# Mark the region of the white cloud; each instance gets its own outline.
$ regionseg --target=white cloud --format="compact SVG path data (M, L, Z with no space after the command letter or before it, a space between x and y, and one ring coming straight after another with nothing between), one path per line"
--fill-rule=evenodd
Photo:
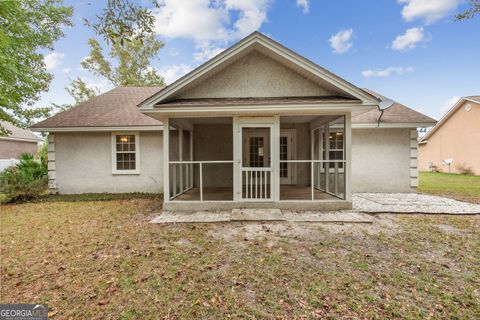
M402 11L402 17L408 22L416 20L423 20L426 24L430 24L443 18L453 12L458 6L462 0L398 0L399 3L404 4Z
M188 65L182 64L178 65L171 65L162 67L159 71L159 72L164 78L167 85L170 84L182 76L193 70L193 67Z
M71 68L67 67L65 68L64 69L63 67L62 72L67 73L69 73L71 70Z
M424 42L428 40L424 32L424 27L416 27L405 30L407 31L402 35L397 36L392 42L391 49L401 51L406 51L415 48L420 43Z
M296 2L297 6L301 7L304 14L308 13L309 11L309 0L296 0Z
M329 41L333 50L333 52L337 54L341 54L347 52L351 48L353 44L351 40L353 34L353 30L351 29L347 29L349 30L344 30L340 31L334 35L329 38Z
M173 57L175 57L179 55L180 53L180 51L179 50L175 48L171 48L169 51L169 55Z
M387 67L389 68L381 69L377 69L373 70L371 69L363 71L362 74L363 76L368 78L373 77L387 77L393 74L402 75L414 71L413 67Z
M48 70L52 70L53 69L61 63L65 55L63 53L53 52L46 55L45 55L43 60L46 66L47 71Z
M217 51L226 46L229 41L237 40L259 29L263 23L267 18L267 9L269 0L218 0L214 1L204 0L191 0L187 1L169 0L164 0L160 2L160 7L154 11L156 17L155 32L160 35L169 38L184 38L194 41L198 52L197 58L205 58L211 55L209 53Z
M454 104L458 102L458 100L462 97L458 96L454 96L452 97L446 101L444 103L440 108L440 111L441 115L444 115Z
M221 52L225 50L225 48L221 48L209 45L210 44L204 44L206 45L201 45L197 47L198 51L193 54L194 58L194 61L201 62L208 60L212 58Z

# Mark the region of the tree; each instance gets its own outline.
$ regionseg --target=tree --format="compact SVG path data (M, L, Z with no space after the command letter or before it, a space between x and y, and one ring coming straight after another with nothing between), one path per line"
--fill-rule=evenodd
M78 79L73 80L70 86L66 88L67 92L73 97L75 101L75 105L85 102L97 95L99 92L95 88L91 88L87 86L87 84L80 78L76 78Z
M136 39L126 42L122 45L120 41L116 41L111 44L108 56L105 55L99 42L95 38L91 38L87 41L90 48L89 56L80 64L83 68L104 79L114 86L164 86L164 79L151 66L152 61L156 58L159 50L165 45L156 38L154 34L150 34L143 39ZM76 104L84 102L98 94L98 91L87 86L85 82L78 76L66 89L74 99ZM67 109L71 106L65 105L53 105L58 109L63 110Z
M83 68L90 71L96 75L104 78L115 86L160 86L164 85L163 79L151 66L152 60L156 58L159 50L165 45L156 38L154 34L150 34L143 39L134 39L121 45L119 41L114 42L111 47L109 54L110 58L116 61L115 65L106 58L98 41L92 38L87 41L91 49L89 56L80 64Z
M480 14L480 0L470 0L470 5L469 9L468 9L462 13L456 15L456 20L460 20L469 19L473 18L476 14Z
M107 44L112 43L118 43L123 46L124 43L136 40L141 40L148 37L153 31L155 19L151 11L139 5L131 0L108 0L106 8L102 10L101 14L96 16L97 22L92 22L84 18L84 22L103 38ZM159 6L156 0L151 0L152 4L157 7Z
M73 13L73 8L62 5L62 0L26 0L24 1L0 1L0 119L19 125L25 126L31 123L33 119L47 114L50 108L31 108L39 98L41 92L47 90L52 79L52 75L47 72L40 50L53 49L53 44L64 35L63 28L72 25L70 19ZM8 132L0 127L0 134Z

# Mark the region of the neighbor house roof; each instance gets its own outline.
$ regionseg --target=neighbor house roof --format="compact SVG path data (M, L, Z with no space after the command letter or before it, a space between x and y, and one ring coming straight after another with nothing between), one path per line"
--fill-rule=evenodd
M475 95L477 96L468 96L460 98L452 107L438 122L434 127L429 130L425 136L421 139L420 143L426 143L429 138L458 110L465 101L471 101L480 104L480 95Z
M369 89L364 89L362 89L378 98L383 101L390 100L394 103L389 108L384 109L383 113L377 109L370 110L352 117L352 124L365 124L378 123L380 117L380 124L406 124L411 123L428 126L433 126L436 122L436 120L403 105Z
M20 128L15 126L9 122L3 121L0 120L0 127L4 128L8 131L11 132L6 136L0 136L0 139L9 140L25 141L30 142L35 142L43 140L28 130Z
M464 98L470 100L480 103L480 96L468 96Z
M86 102L59 113L30 127L35 130L42 131L41 129L83 127L81 128L102 127L157 127L163 124L159 121L141 113L137 105L141 102L159 91L163 87L119 87L95 97Z

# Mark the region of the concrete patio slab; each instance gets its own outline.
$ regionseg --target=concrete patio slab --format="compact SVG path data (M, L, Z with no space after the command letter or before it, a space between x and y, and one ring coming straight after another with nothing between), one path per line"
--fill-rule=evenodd
M420 213L443 214L480 214L480 205L473 204L459 201L443 197L413 193L356 193L352 195L353 205L353 210L358 211L372 213Z
M285 221L285 217L283 215L281 209L232 209L230 219L232 221Z
M162 224L175 223L203 223L226 222L266 222L285 221L292 222L333 223L372 223L375 218L364 213L354 212L345 212L341 211L335 212L323 212L307 211L303 212L289 211L284 211L277 209L235 209L230 212L225 211L215 212L201 211L193 213L164 211L157 217L150 221L150 223L158 223Z
M192 213L182 212L177 212L163 211L159 216L150 221L150 223L207 223L226 222L230 221L230 212L228 211L211 212L205 211L201 211Z
M283 211L286 221L293 222L317 222L340 223L372 223L375 219L375 218L367 214L359 212L350 212L346 211L334 212L322 212L306 211L302 212L290 211Z
M203 223L226 222L249 222L276 221L326 223L371 223L377 219L367 213L415 213L438 214L480 214L480 205L472 204L442 197L412 193L355 193L353 197L353 210L324 212L318 211L299 211L270 208L238 209L218 211L179 212L169 211L164 211L150 222L155 223Z

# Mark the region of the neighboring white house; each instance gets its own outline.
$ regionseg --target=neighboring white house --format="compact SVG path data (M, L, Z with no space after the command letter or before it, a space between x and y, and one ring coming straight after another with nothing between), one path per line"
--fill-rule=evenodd
M377 108L384 97L357 87L263 35L255 32L165 88L120 87L94 98L88 102L56 115L33 126L36 131L49 132L49 166L50 188L61 193L110 192L164 192L164 208L168 210L223 209L238 207L270 207L304 209L338 209L351 208L351 192L408 192L417 186L417 128L434 126L435 120L395 102L382 112Z

